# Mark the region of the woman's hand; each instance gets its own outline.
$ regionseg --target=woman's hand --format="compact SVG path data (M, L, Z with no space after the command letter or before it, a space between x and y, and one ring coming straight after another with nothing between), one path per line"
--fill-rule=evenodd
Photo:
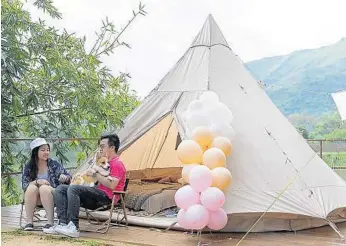
M38 179L36 182L36 184L40 185L39 186L43 185L47 185L50 186L50 183L45 179Z
M69 181L69 176L65 175L66 174L61 174L59 177L59 182L62 183L67 183L68 179Z

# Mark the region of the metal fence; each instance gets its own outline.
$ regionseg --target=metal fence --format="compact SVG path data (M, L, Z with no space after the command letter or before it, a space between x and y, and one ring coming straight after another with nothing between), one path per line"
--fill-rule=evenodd
M318 153L321 158L340 176L345 180L346 180L346 139L311 139L307 140L310 146L314 151Z
M93 141L96 143L100 138L46 138L47 142L52 145L52 149L50 155L50 157L57 160L59 159L56 154L55 144L63 142L73 142L77 141L78 142ZM29 160L30 150L30 146L29 148L30 142L35 138L2 138L1 140L2 142L9 141L17 143L14 147L15 148L15 152L22 151L22 153L27 154ZM15 168L14 172L1 173L1 177L10 176L14 178L16 185L17 183L17 188L18 192L22 192L21 188L22 170L26 163L21 163L23 164ZM69 159L69 163L65 163L60 161L69 172L72 173L78 168L77 161L78 157L77 156L77 151L70 151L66 153ZM80 164L84 163L87 159L80 163ZM91 152L92 153L93 149Z
M99 140L99 138L46 138L47 142L52 146L50 157L54 159L58 159L54 146L56 143L67 142L76 142L95 141L95 142ZM18 151L19 148L25 155L26 152L29 160L30 150L30 149L29 145L32 140L34 140L34 138L2 138L1 140L2 142L6 141L17 142L17 146L15 147ZM69 163L62 163L67 170L71 170L72 171L76 169L78 167L77 162L78 157L77 156L77 151L69 151L67 154L69 158ZM5 173L1 173L1 176L20 176L22 172L22 168L25 163L23 163L23 165L17 168L17 170L13 172Z
M327 164L328 164L333 168L337 168L342 169L346 168L346 139L307 139L308 143L313 150L318 153L321 158L325 160Z
M344 178L346 179L346 139L306 139L311 148L332 168L337 172ZM47 142L48 142L53 144L53 150L51 154L52 157L55 158L54 143L62 142L67 141L71 142L74 141L97 141L99 138L46 138ZM11 141L18 142L18 148L24 149L29 153L29 144L34 138L11 138L2 138L2 141ZM71 151L70 156L70 162L69 166L64 167L73 172L77 167L76 164L76 152ZM20 169L19 171L8 173L2 173L1 176L12 175L21 177Z

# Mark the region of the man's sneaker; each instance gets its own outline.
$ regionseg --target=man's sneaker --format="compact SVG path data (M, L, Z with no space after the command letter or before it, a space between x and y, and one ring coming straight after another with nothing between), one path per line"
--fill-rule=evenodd
M78 238L80 236L80 232L79 231L76 227L72 221L71 220L67 226L58 226L54 228L55 232L56 232L63 235L71 237Z
M43 232L47 234L57 234L59 233L55 230L58 228L63 228L67 226L66 224L60 224L52 226L48 224L43 227Z
M33 231L34 228L32 223L28 223L30 224L25 225L24 230L25 231Z
M51 224L46 224L42 229L43 232L47 234L57 234L57 231L56 233L55 228L58 226L49 225Z

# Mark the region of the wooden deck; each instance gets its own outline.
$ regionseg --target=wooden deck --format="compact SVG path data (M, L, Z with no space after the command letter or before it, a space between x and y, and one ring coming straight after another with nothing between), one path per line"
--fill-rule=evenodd
M107 234L101 234L85 232L80 233L82 238L102 240L140 245L166 245L170 246L185 245L197 245L199 240L196 236L186 233L173 231L163 232L157 229L140 227L129 226L128 228L116 227L111 228ZM346 241L341 241L336 233L328 226L315 229L300 231L296 233L290 232L250 233L240 245L245 246L255 245L256 246L272 245L279 246L297 245L308 246L337 246L346 245ZM202 245L208 245L231 246L237 244L244 233L216 233L212 234L202 234L201 239ZM2 231L15 229L19 228L19 224L20 206L2 207L2 219L1 221ZM86 230L92 226L84 220L81 220L81 231ZM346 236L346 222L338 225L339 229L341 230L342 234Z

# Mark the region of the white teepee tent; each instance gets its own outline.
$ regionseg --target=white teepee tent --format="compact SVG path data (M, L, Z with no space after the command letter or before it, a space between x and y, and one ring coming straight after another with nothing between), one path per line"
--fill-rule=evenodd
M340 116L342 121L345 121L346 119L346 90L342 90L331 94L334 101L336 105Z
M254 78L249 73L233 52L211 15L210 15L199 33L184 55L144 100L142 104L127 118L119 134L122 143L120 157L133 175L150 176L166 174L180 174L182 165L177 158L175 149L180 138L186 138L186 126L182 115L191 101L197 98L203 91L210 90L218 94L221 102L227 105L233 113L234 119L232 126L236 133L232 154L228 159L227 165L233 176L232 187L226 193L227 201L223 209L228 213L229 221L223 231L247 231L262 213L267 212L252 231L296 230L318 226L329 223L333 226L337 222L346 218L346 182L324 163L277 108ZM278 198L282 190L286 191Z

